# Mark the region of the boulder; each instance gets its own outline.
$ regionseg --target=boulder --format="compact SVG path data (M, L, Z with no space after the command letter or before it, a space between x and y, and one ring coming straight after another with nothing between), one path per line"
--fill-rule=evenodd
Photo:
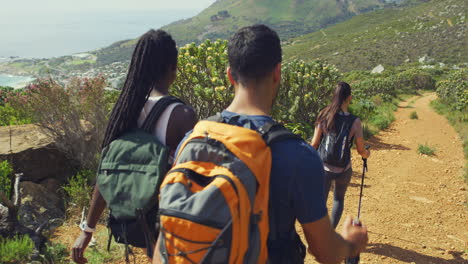
M0 237L6 237L13 233L15 226L15 222L10 219L9 209L5 206L1 204L0 205Z
M11 162L15 172L24 172L23 181L30 181L38 183L46 179L51 178L56 179L59 183L63 183L72 175L76 172L71 160L67 158L64 154L55 147L53 141L43 134L37 126L33 125L25 125L21 126L0 127L0 160L7 160ZM11 130L11 138L10 135L10 128Z
M61 220L65 218L65 210L63 200L60 196L54 192L52 192L44 185L31 182L20 182L21 205L19 211L19 215L20 223L26 227L33 229L46 222L48 223L45 229L53 229L57 227L61 224Z
M372 69L371 73L373 74L377 74L375 73L379 74L383 72L384 70L383 64L382 66L381 64L377 66L373 69Z

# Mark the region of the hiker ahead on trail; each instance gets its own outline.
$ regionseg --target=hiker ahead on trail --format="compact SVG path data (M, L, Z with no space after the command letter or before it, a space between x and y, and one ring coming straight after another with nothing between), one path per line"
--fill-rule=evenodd
M365 149L361 120L347 111L352 99L351 88L346 82L341 82L337 84L331 104L325 108L319 113L315 126L315 130L311 145L318 150L320 156L323 160L326 180L325 201L327 200L331 184L334 181L335 182L333 207L331 217L332 224L335 229L338 224L343 211L345 194L352 175L351 156L351 148L355 140L358 153L365 159L369 157L370 151Z
M170 158L180 141L196 122L196 118L194 110L175 97L167 96L170 86L176 78L178 52L174 41L170 35L161 30L150 30L141 37L135 47L124 86L111 114L102 145L103 149L100 165L97 174L97 180L87 218L80 226L83 231L76 240L72 250L72 260L77 263L87 263L84 252L90 241L98 220L107 205L110 209L109 227L116 241L125 244L127 256L129 252L128 245L145 248L153 249L158 233L156 226L158 203L157 197L160 184L169 167Z
M152 263L267 263L303 263L307 251L295 229L296 219L301 223L311 253L321 262L336 263L348 256L355 256L367 246L367 231L365 227L353 226L351 220L344 225L343 237L336 233L330 223L324 198L324 173L322 161L316 152L309 144L274 121L270 114L281 83L281 67L282 53L280 40L276 32L264 25L256 25L240 29L230 40L228 46L229 67L226 74L234 88L235 96L231 104L222 113L198 123L190 134L179 145L174 167L168 173L161 186L160 199L161 230Z

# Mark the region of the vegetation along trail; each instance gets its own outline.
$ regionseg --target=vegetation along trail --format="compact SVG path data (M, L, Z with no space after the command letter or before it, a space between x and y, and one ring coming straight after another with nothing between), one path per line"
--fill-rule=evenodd
M361 254L361 263L415 263L419 264L440 263L468 263L467 185L463 178L464 157L461 139L445 118L437 114L430 108L429 103L437 97L434 93L427 93L419 97L415 97L401 103L395 115L396 120L390 127L369 140L373 150L368 162L369 170L366 174L361 214L362 221L369 227L369 246L365 253ZM356 215L359 196L362 168L362 161L354 159L354 174L347 193L344 215ZM421 155L417 153L419 144L428 145L436 150L433 156ZM414 110L420 119L410 119L410 115ZM308 255L306 263L315 263L312 257ZM341 231L344 216L338 228Z

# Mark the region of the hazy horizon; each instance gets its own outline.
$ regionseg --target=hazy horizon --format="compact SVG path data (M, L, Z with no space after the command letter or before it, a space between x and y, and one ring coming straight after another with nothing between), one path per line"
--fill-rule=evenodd
M0 0L1 9L0 14L0 57L18 56L24 58L44 58L55 57L90 51L108 46L117 41L135 38L152 28L158 28L178 20L188 18L197 14L214 2L216 0L174 0L170 1L152 0L138 0L130 2L123 0L101 0L97 1L85 0L78 2L71 2L71 0L45 0L39 1L27 0L19 2Z

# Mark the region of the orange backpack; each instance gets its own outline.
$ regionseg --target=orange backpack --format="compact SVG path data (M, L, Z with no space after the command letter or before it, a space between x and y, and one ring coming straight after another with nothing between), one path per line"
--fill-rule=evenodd
M219 115L209 121L199 121L191 134L181 145L174 167L168 173L160 188L160 221L159 252L163 263L266 263L268 257L267 248L267 240L269 229L269 196L271 161L271 153L269 145L274 142L288 138L299 138L277 123L268 123L257 130L221 123L222 117Z

